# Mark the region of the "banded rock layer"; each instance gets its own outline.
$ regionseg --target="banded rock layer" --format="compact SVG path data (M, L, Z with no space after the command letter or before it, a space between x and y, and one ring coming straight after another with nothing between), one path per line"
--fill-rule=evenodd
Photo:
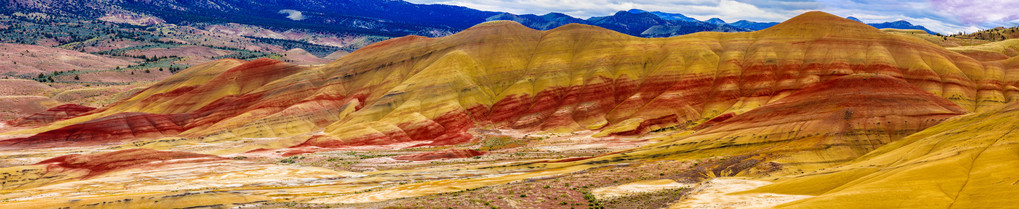
M66 104L51 108L42 113L38 113L12 121L11 124L15 126L37 126L46 125L58 121L79 116L96 109L97 108L74 104Z
M47 170L71 172L72 171L84 171L85 175L80 178L86 178L99 175L110 172L132 168L157 167L162 164L181 163L185 162L204 161L225 160L219 156L171 151L160 151L144 149L130 149L124 150L99 154L90 154L86 155L76 154L57 157L40 162L36 165L48 165Z
M685 129L726 114L739 115L786 97L799 90L848 75L864 73L889 76L946 99L967 111L983 110L1016 99L1016 67L985 67L985 63L916 38L886 33L861 23L818 12L808 12L766 30L743 33L700 33L670 38L648 39L633 37L596 27L574 24L547 31L532 30L513 22L489 22L444 38L405 37L373 44L326 65L312 67L296 66L269 60L223 60L190 68L133 96L88 115L30 131L42 132L122 112L141 112L155 114L188 114L195 119L183 125L180 136L211 141L241 138L308 137L305 142L288 146L336 147L406 143L410 146L447 145L471 141L470 127L481 126L555 132L597 130L605 134L632 135L669 127Z
M660 158L677 158L697 159L711 157L744 156L753 155L755 163L765 162L778 163L773 165L792 167L785 171L806 170L824 168L853 160L886 144L893 142L937 124L949 118L963 114L967 111L948 100L927 92L902 80L885 75L857 74L834 79L795 92L788 96L766 105L715 123L689 136L667 137L660 143L617 154L603 156L589 161L598 162Z
M1019 103L1012 103L1007 105L978 113L955 118L889 144L847 164L824 171L813 172L780 181L751 192L765 192L814 195L818 196L780 205L779 208L986 208L1006 207L1019 203L1019 199L1014 198L1019 192L1015 188L1019 171L1019 157L1015 154L1019 146L1019 119Z
M183 126L192 118L186 114L153 114L128 112L130 113L120 113L40 133L29 137L12 139L0 141L0 149L12 149L21 147L30 148L40 148L95 145L120 142L128 140L147 139L175 136L185 130Z

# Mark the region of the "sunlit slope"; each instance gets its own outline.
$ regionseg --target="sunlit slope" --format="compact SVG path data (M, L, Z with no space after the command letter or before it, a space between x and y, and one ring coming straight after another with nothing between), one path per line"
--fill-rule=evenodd
M851 74L868 73L892 76L946 99L969 111L987 108L1016 99L1014 68L987 68L980 62L917 38L886 33L869 26L821 12L808 12L766 30L744 33L700 33L670 38L648 39L633 37L592 26L573 24L547 31L533 30L512 22L489 22L444 38L404 37L371 45L323 66L304 67L266 60L245 61L223 60L189 69L129 98L87 116L71 119L31 131L45 131L124 112L142 112L154 114L189 114L181 136L209 141L238 138L305 137L304 146L334 147L412 142L417 145L456 144L473 138L466 130L477 126L558 132L592 129L604 134L634 135L672 126L682 130L727 113L738 115L780 99L800 89Z
M92 114L87 117L81 117L63 121L59 121L49 126L38 129L38 131L46 131L90 120L123 112L138 112L161 113L169 113L164 109L151 107L158 105L169 105L170 101L167 99L160 99L162 96L174 91L178 92L193 88L207 83L212 79L226 71L243 63L245 61L239 60L227 59L203 64L189 68L151 86L140 92L100 110L98 114Z
M799 169L808 170L828 167L853 160L883 145L900 139L908 135L925 129L953 116L964 114L965 110L943 98L931 94L902 80L888 76L872 74L857 74L842 77L803 89L769 104L729 118L720 117L702 125L704 129L687 136L667 137L661 142L627 152L599 157L590 161L611 161L672 158L689 159L736 156L754 156L755 162L771 162L783 167L786 172L794 172ZM731 173L754 176L751 173ZM757 166L752 163L746 166Z
M278 86L293 87L301 82L289 82L281 84L281 79L296 73L303 72L305 68L270 59L261 59L253 61L223 60L193 67L141 91L128 98L96 111L92 114L59 122L36 130L44 132L32 137L12 140L21 145L48 146L46 142L66 141L70 144L93 144L152 138L177 136L181 133L190 130L200 130L215 123L229 123L235 118L244 114L249 115L258 114L251 118L260 119L294 105L294 98L289 96L308 96L292 92L280 92L276 95L266 95L263 89ZM147 118L139 124L129 123L133 118ZM156 120L152 118L173 118L171 123L164 123L162 119ZM304 134L310 130L302 130Z
M988 93L978 93L980 83L1013 83L1005 80L1004 72L989 72L976 60L943 49L920 39L883 33L877 29L823 13L814 12L802 15L770 29L753 33L701 33L666 39L644 39L627 36L591 26L571 25L544 32L529 30L514 23L493 21L452 36L438 39L411 37L389 41L364 49L323 67L325 74L343 73L344 77L338 80L350 89L382 89L369 94L364 107L324 129L326 136L313 138L305 145L342 146L346 144L389 143L422 139L450 139L460 135L463 118L470 118L468 125L478 124L521 129L556 131L586 129L600 129L605 134L636 134L671 126L687 127L728 112L742 113L783 97L794 91L842 76L858 73L874 73L900 78L926 91L943 97L968 110L999 104L1009 100L1002 89L989 85Z
M769 192L816 195L820 196L790 203L780 206L786 208L999 208L1017 204L1019 192L1015 187L1019 169L1019 156L1015 155L1019 147L1019 124L1019 103L1013 103L1003 107L950 120L882 147L847 165L825 171L820 171L781 181L752 192Z
M990 61L1006 59L1012 57L1019 56L1019 39L1008 39L1000 41L987 43L976 45L952 47L946 49L964 54L983 61Z

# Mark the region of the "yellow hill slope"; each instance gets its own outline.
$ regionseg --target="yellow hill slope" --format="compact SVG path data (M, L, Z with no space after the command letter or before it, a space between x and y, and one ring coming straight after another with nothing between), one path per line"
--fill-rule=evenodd
M882 147L846 165L832 170L816 172L779 182L751 192L767 192L816 195L820 196L782 205L781 208L993 208L1019 204L1019 192L1016 188L1019 174L1019 155L1015 155L1019 147L1019 127L1019 103L1013 103L1001 108L950 120Z
M477 126L556 132L595 130L604 135L634 135L664 128L686 129L725 114L741 114L778 100L800 89L848 75L866 73L894 77L950 101L968 111L981 110L1017 99L1016 78L1011 67L986 67L981 62L914 37L889 34L863 24L821 12L808 12L766 30L744 33L699 33L671 38L647 39L629 36L593 26L573 24L547 31L533 30L514 22L492 22L481 24L457 34L441 38L405 37L373 44L323 66L303 67L261 60L246 62L227 59L189 69L132 97L87 116L20 133L37 133L124 112L142 112L158 114L188 114L195 119L184 126L183 137L210 139L311 137L306 146L336 147L371 144L418 143L422 145L456 144L472 137L465 131Z

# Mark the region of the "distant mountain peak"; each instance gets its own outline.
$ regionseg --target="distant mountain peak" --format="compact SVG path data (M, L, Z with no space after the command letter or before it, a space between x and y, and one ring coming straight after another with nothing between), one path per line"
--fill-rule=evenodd
M638 9L629 9L631 10L627 10L627 12L635 14L646 13L647 13L649 12L644 10Z
M708 20L704 22L706 22L717 25L722 25L727 23L723 20L719 18L712 18Z
M891 22L875 23L868 23L870 24L867 24L880 29L883 28L908 29L912 29L921 30L926 32L930 34L936 34L932 31L931 31L924 27L919 25L915 25L907 21L903 20L898 20L896 21Z
M481 23L478 24L470 28L466 29L460 32L479 30L483 28L494 27L498 27L521 28L528 28L520 23L515 21L503 20L491 20L493 21L488 21Z
M685 15L678 13L669 13L658 11L649 11L638 9L631 9L626 11L627 12L633 14L638 14L649 13L657 16L662 19L667 20L681 21L690 22L700 22L699 20L685 16Z
M699 22L699 20L689 17L679 13L675 13L655 12L650 12L664 19L669 20L673 20L691 22Z
M852 16L848 16L848 17L845 18L851 20L852 20L860 22L864 22L862 21L861 20L857 18Z
M626 11L620 11L611 16L606 16L608 17L619 18L624 18L628 19L635 20L635 18L638 18L645 21L660 21L665 19L651 13L646 12L642 13L633 13ZM593 17L588 20L594 19L601 19L601 17Z
M757 30L762 30L775 25L780 24L777 22L757 22L745 20L741 20L731 23L727 24L736 27L743 28L756 31Z
M573 17L562 13L555 12L551 12L541 16L552 17Z

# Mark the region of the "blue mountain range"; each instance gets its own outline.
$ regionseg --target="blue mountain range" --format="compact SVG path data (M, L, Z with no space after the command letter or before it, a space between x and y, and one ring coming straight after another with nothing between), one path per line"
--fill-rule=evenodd
M362 34L393 37L407 35L435 36L457 32L486 21L501 20L515 21L532 28L545 30L572 23L579 23L599 26L631 35L645 37L665 37L705 31L736 32L761 30L778 23L741 20L729 23L717 18L702 21L680 14L635 9L618 12L612 15L582 19L559 13L540 15L526 14L522 15L500 12L483 11L464 7L438 4L415 4L399 0L205 0L170 0L152 1L130 0L122 1L100 0L77 0L59 4L34 4L9 2L0 6L0 13L6 14L16 12L39 12L82 16L88 18L97 18L113 10L125 10L135 13L155 16L174 24L238 23L277 29L299 29L344 34ZM869 24L879 28L917 29L933 33L925 28L905 21ZM280 11L299 11L302 18L294 18Z

